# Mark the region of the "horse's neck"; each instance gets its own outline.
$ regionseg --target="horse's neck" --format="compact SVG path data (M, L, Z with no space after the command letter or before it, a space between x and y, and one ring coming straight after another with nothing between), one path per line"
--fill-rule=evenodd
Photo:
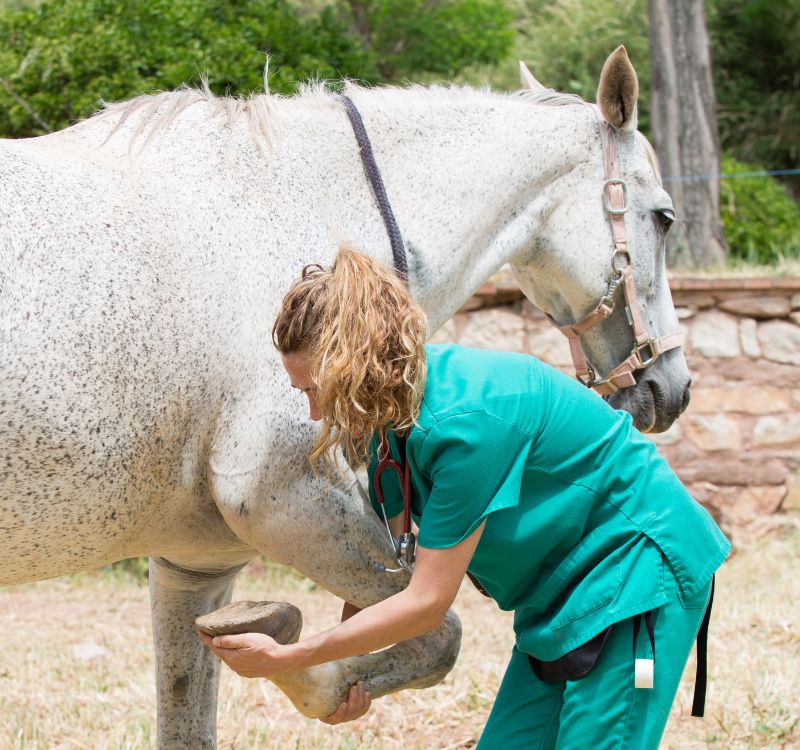
M436 329L453 314L484 280L505 263L529 248L540 224L559 197L555 181L586 160L586 136L594 125L591 114L573 106L538 106L517 97L475 91L355 89L349 92L362 114L407 249L412 289ZM328 238L348 242L391 263L390 246L360 161L354 135L342 105L328 95L314 94L285 100L265 99L263 123L275 125L276 141L259 152L255 144L264 135L241 115L234 128L225 128L226 152L245 155L227 174L230 180L251 184L259 201L281 205L294 203L325 226ZM218 162L220 118L212 103L188 108L181 116L182 127L192 130L193 138L173 137L174 129L159 136L158 153L153 157L154 143L131 161L140 166L150 158ZM132 135L141 130L137 143L146 143L153 124L147 126L152 106L142 106L102 148L98 148L119 123L119 117L96 118L42 140L129 160ZM315 256L303 259L326 262L328 250L319 258L313 240L305 245ZM291 172L291 183L284 183L275 174Z
M482 282L506 262L527 249L548 206L552 205L551 183L586 158L573 134L576 120L578 128L587 128L588 117L573 107L539 107L518 98L478 92L443 92L437 101L435 93L411 91L358 92L354 98L363 115L407 249L413 292L428 314L433 330L451 316Z

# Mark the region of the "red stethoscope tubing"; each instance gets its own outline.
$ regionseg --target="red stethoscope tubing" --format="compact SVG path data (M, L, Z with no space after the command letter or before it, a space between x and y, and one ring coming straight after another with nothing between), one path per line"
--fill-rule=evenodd
M380 446L378 455L382 456L374 475L374 486L376 497L380 505L384 506L384 497L381 485L381 476L388 467L397 472L400 482L404 501L403 522L403 534L409 534L411 530L411 482L409 462L405 460L403 465L391 458L387 443L383 441Z

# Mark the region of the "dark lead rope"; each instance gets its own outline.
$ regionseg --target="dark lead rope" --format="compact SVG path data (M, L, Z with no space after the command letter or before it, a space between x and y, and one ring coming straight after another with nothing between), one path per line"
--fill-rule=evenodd
M715 578L712 576L710 597L706 610L697 638L697 660L695 686L693 702L691 715L695 717L703 717L704 713L707 684L707 646L709 626L714 594Z
M350 98L345 95L340 95L340 99L344 105L352 126L359 148L364 170L371 184L390 240L395 270L404 281L408 284L408 271L406 255L402 237L387 196L385 189L363 121L358 110Z

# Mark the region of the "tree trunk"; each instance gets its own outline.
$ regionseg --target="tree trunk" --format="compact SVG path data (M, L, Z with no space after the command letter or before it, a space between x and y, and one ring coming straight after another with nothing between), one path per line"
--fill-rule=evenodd
M667 258L672 266L706 267L725 264L728 254L720 214L719 181L715 176L720 173L720 154L709 46L702 0L649 0L649 42L651 65L651 120L654 143L665 178L665 186L673 200L678 220L670 235Z

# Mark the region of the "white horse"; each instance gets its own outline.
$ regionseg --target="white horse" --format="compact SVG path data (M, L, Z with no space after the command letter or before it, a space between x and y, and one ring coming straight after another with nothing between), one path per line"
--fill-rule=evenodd
M290 99L261 94L243 102L193 90L138 97L51 136L0 142L0 585L79 572L133 556L151 556L150 581L158 685L159 747L214 747L218 662L198 641L193 619L228 602L238 569L258 554L291 565L338 596L364 608L405 586L406 578L376 572L371 562L393 563L385 532L351 480L336 487L309 472L306 458L314 434L300 397L290 389L269 337L278 302L303 263L329 262L343 240L390 263L389 243L345 112L338 97L315 86ZM488 276L510 261L526 294L561 323L578 320L605 294L611 275L612 238L602 200L604 173L596 115L579 99L542 90L510 95L465 89L364 89L349 85L347 91L363 115L409 254L410 285L436 330ZM671 206L648 146L635 127L636 76L622 48L609 58L599 84L600 109L617 131L621 169L628 186L630 250L645 321L655 336L677 328L664 269L664 233ZM460 638L459 620L451 613L438 630L379 653L345 660L275 680L305 715L329 714L358 679L375 695L434 684L453 666ZM684 358L676 348L639 373L637 385L611 397L645 428L666 428L686 404L689 380ZM631 331L621 308L582 338L597 372L607 372L631 350Z

